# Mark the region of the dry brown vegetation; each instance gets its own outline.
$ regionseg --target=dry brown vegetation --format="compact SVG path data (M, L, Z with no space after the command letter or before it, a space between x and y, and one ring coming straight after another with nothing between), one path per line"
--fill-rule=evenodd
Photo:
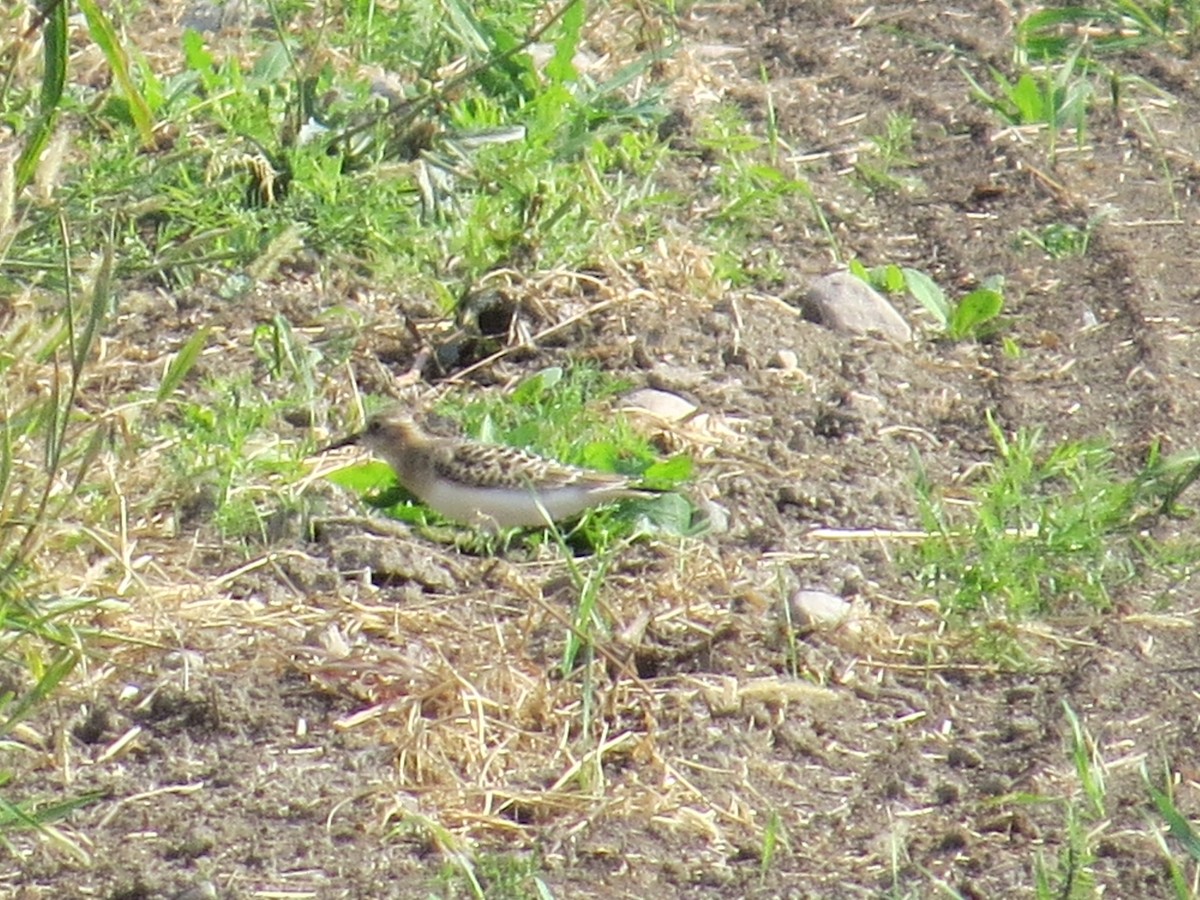
M1170 45L1148 45L1111 59L1114 71L1140 76L1115 104L1097 93L1081 136L1007 124L972 97L961 67L989 85L988 65L1007 72L1019 9L975 3L693 5L674 18L643 8L594 9L583 34L598 79L679 33L671 53L624 88L636 100L665 84L667 154L645 183L678 202L612 210L586 252L564 262L533 238L469 284L449 253L435 276L364 264L358 250L305 244L316 231L273 231L250 262L205 261L176 281L122 267L122 248L162 230L153 210L122 218L109 246L73 246L71 335L61 314L66 284L27 274L14 247L25 225L92 160L51 154L38 183L0 211L0 262L4 275L5 549L21 566L6 615L52 620L54 632L30 651L6 633L0 688L25 698L40 664L79 656L54 698L5 730L3 799L15 804L88 797L73 814L35 829L10 829L0 893L34 897L812 897L1195 897L1196 860L1166 833L1142 772L1192 821L1197 817L1194 559L1137 557L1103 610L1069 603L1034 617L951 622L913 557L923 537L916 472L965 509L997 460L989 413L1005 435L1041 428L1044 448L1098 438L1114 449L1113 478L1132 478L1155 446L1176 455L1195 447L1199 107L1195 68ZM536 370L581 367L688 398L697 412L682 422L626 415L662 454L687 453L697 465L685 493L722 525L703 536L618 538L601 553L569 559L555 540L520 539L499 550L451 528L414 528L382 518L325 477L343 462L308 454L360 418L364 395L420 403L506 394ZM849 259L921 268L954 297L1002 274L1007 315L1000 337L947 342L912 298L892 298L921 335L911 346L837 334L803 318L794 300L809 279ZM517 326L481 352L465 351L437 373L431 360L463 324L443 309L465 292L498 297ZM805 183L738 220L723 186L741 159L715 138L722 130L761 138L744 159ZM179 9L133 10L123 35L162 74L179 70ZM789 603L798 589L821 588L848 600L849 618L837 627L799 628ZM1191 546L1194 521L1163 514L1128 529L1161 549ZM1021 240L1059 224L1089 235L1086 252L1057 257ZM912 141L881 181L878 137L897 114L913 120ZM105 87L104 62L78 30L72 83ZM6 26L15 78L35 78L25 17ZM33 411L67 409L61 465L48 469L43 436L59 425ZM186 343L203 330L203 350L172 391L160 390ZM265 34L246 28L214 33L251 61ZM618 180L644 177L619 166L594 176L614 198ZM163 167L200 136L167 134ZM78 108L63 125L82 134L102 120ZM618 394L589 405L602 420L622 405ZM329 51L329 64L353 70L350 53ZM91 314L101 323L94 344L82 340ZM253 284L229 300L234 276Z

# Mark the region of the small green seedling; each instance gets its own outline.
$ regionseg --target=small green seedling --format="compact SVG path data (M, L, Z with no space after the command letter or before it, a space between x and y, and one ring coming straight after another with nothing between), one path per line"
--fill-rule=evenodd
M876 289L892 295L907 291L934 317L944 337L954 341L983 339L992 336L998 329L1000 315L1003 309L1002 278L987 279L984 286L968 293L953 303L930 276L918 270L892 264L867 270L859 261L851 261L849 268L852 273Z

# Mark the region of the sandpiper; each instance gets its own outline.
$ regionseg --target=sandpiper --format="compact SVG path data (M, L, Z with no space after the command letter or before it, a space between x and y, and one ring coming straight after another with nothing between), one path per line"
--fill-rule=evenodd
M356 443L388 462L401 485L425 504L448 519L484 528L536 527L571 518L592 507L622 499L653 497L655 493L634 488L628 478L617 474L596 472L565 465L517 448L428 435L404 409L391 408L370 416L364 429L323 449L330 450Z

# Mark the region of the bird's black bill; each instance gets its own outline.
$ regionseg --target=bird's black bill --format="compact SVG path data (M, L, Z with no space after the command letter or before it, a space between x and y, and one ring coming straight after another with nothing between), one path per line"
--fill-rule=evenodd
M354 433L338 440L317 450L316 455L323 454L330 451L353 445L357 445L360 441L361 433Z

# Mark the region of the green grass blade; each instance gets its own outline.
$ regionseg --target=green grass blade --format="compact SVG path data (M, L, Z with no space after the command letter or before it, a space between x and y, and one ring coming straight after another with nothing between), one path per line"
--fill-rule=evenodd
M88 316L82 335L72 342L72 395L82 375L83 369L97 335L110 307L112 295L113 248L110 240L105 247L99 270L96 274L89 305Z
M1189 821L1182 815L1170 797L1164 792L1160 791L1152 785L1146 776L1146 784L1156 808L1168 826L1170 833L1181 845L1193 860L1200 863L1200 837Z
M469 4L462 3L457 0L443 0L442 5L448 17L446 25L460 44L471 48L480 55L486 55L492 51L491 41L484 35L484 30Z
M67 1L52 3L43 28L44 58L44 70L40 96L40 109L38 117L19 157L15 168L16 194L30 181L52 133L58 106L62 96L66 75L68 53L67 48Z
M79 654L73 650L63 649L58 652L49 665L41 669L36 685L22 695L5 711L6 715L0 721L0 736L7 734L32 710L53 693L62 680L73 671L80 658ZM35 621L28 623L31 629L37 628L40 623Z
M120 42L111 22L94 0L79 0L79 4L88 23L90 34L102 51L112 70L115 79L129 105L130 115L144 146L149 147L154 146L154 117L144 97L135 84L131 75L128 57Z
M937 321L944 330L948 325L951 314L950 306L944 294L938 285L925 273L915 269L904 267L903 272L906 285L909 291L926 309Z
M567 8L562 19L563 31L556 42L554 55L546 67L545 74L553 82L559 84L576 80L578 76L573 61L579 43L582 26L585 18L585 6L582 0L575 0Z
M978 335L981 327L998 316L1003 308L1003 298L999 292L987 289L979 289L968 294L957 304L947 329L949 336L955 340Z
M156 396L157 401L161 402L172 395L195 365L206 346L211 329L206 326L196 333L187 341L170 362L164 375Z
M11 803L0 797L0 831L12 829L16 827L39 828L49 823L63 819L75 811L106 796L103 792L95 791L65 800L60 800L43 807L32 810Z

